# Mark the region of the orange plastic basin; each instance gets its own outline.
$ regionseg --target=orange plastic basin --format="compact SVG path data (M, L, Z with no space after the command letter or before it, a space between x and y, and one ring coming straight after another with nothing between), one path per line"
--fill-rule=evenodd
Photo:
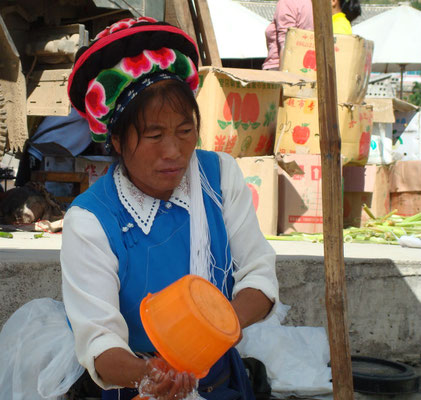
M168 363L176 370L191 372L198 378L204 377L215 362L238 340L240 333L240 327L238 319L234 310L227 298L211 283L197 275L187 275L155 294L148 294L142 301L140 307L141 319L145 330L149 338L157 350Z

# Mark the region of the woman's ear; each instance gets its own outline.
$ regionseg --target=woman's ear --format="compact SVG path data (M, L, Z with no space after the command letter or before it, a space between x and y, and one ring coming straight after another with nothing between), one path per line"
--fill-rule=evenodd
M115 135L111 135L111 141L114 148L118 155L121 155L121 150L120 137Z

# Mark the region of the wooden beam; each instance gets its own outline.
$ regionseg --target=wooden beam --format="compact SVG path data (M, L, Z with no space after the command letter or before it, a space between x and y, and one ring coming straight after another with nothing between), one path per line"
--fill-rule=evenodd
M336 75L332 21L332 11L331 0L312 0L313 9L316 55L320 142L322 165L322 193L323 215L324 252L326 291L326 306L329 336L333 390L334 400L353 400L353 390L352 369L349 345L347 310L347 301L343 247L343 220L341 178L341 141L338 123Z
M220 58L215 35L209 9L208 7L207 0L189 0L193 23L195 24L196 36L198 40L199 50L201 50L201 56L203 65L210 65L218 67L222 67L222 63Z
M192 18L190 11L189 0L166 0L165 13L165 21L173 25L178 27L184 31L190 36L197 42L197 40Z

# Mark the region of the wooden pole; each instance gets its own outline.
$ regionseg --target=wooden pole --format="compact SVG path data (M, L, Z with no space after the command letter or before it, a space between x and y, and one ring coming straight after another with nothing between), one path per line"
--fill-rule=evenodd
M189 0L190 8L193 21L196 31L196 38L198 38L201 45L199 43L199 48L203 48L204 55L202 54L203 59L202 60L203 65L211 65L217 67L222 67L222 63L220 58L215 35L208 5L207 0Z
M322 164L322 192L324 247L324 255L326 290L326 306L329 336L333 390L334 400L353 400L353 389L352 370L349 343L347 313L347 302L343 248L343 218L341 180L341 142L338 124L335 59L333 37L331 0L312 0L313 9L317 71L318 104L319 114L320 143Z

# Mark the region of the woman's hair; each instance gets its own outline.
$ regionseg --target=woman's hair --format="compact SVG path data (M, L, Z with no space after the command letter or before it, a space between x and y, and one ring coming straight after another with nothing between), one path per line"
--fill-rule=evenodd
M129 127L133 125L138 133L138 143L142 134L142 129L144 125L141 121L147 121L146 108L151 104L154 99L158 98L162 101L161 105L169 104L174 111L189 118L191 110L195 119L196 127L198 134L200 131L200 120L201 122L199 107L194 94L187 83L171 79L162 84L160 83L154 84L142 91L130 102L116 122L111 132L112 135L119 137L120 141L121 153L127 143Z
M339 0L340 2L340 6L342 11L346 16L347 19L351 22L361 15L361 8L360 1L358 0Z

